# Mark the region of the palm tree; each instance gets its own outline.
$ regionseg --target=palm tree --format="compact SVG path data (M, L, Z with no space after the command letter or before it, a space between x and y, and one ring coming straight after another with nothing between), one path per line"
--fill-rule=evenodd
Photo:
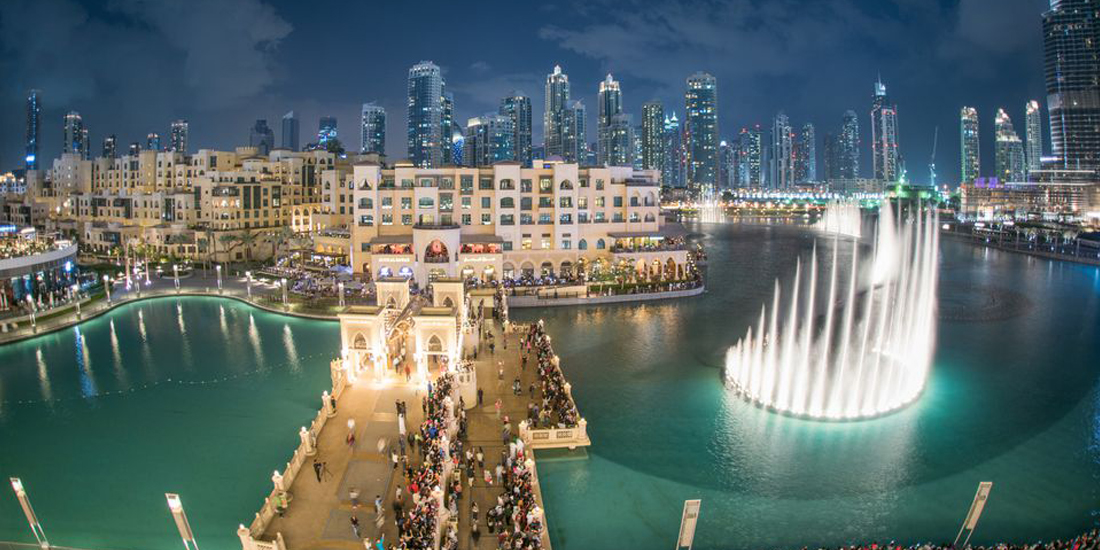
M236 247L232 244L239 241L240 237L231 233L227 233L219 236L218 240L223 244L223 249L227 252L227 264L231 265L232 257L229 253Z
M295 232L288 226L282 226L282 228L275 233L274 233L272 241L273 247L272 259L273 263L277 263L278 257L278 250L292 241L295 236Z
M245 229L245 231L237 236L240 245L245 246L245 253L246 261L251 265L252 259L252 250L257 240L257 235L250 229Z

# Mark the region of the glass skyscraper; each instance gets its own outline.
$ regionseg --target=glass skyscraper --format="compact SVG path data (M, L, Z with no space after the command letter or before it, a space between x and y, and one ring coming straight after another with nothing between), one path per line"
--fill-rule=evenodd
M337 129L337 118L330 116L326 116L319 119L319 127L317 137L317 146L321 149L325 149L329 143L337 139L338 134Z
M996 114L995 125L996 148L995 152L996 176L1003 182L1020 182L1025 181L1025 156L1023 144L1015 130L1009 116L1003 109L999 109Z
M28 170L36 170L38 167L39 145L39 132L41 111L40 94L40 90L32 90L28 93L26 108L26 125L25 148L25 168Z
M250 131L249 145L256 148L260 155L268 155L274 146L274 135L273 131L268 125L266 119L258 119Z
M981 157L980 152L980 131L978 114L976 109L972 107L962 107L960 114L961 169L961 184L970 184L980 176Z
M544 131L544 147L546 157L558 156L567 161L574 162L579 162L579 151L583 149L584 135L579 136L582 146L578 147L577 138L577 124L575 106L570 97L570 87L568 76L562 72L561 67L556 65L552 73L547 76L545 90ZM583 127L583 121L579 124Z
M597 102L598 106L597 131L598 152L597 162L601 165L625 165L629 155L621 148L622 144L617 135L622 129L612 127L620 125L613 122L613 118L623 113L623 102L620 84L609 73L599 85Z
M361 136L360 153L370 153L385 154L386 113L384 108L374 103L364 103L361 109Z
M641 164L643 169L654 169L661 170L664 153L664 129L665 117L663 105L657 101L651 101L643 104L642 108L641 139Z
M482 116L470 119L467 125L462 159L468 166L490 166L497 162L514 160L515 155L514 142L515 131L512 119L508 116L490 113Z
M525 167L530 167L532 163L532 100L521 92L515 91L500 100L499 114L511 119L515 134L513 141L515 153L514 160L518 161Z
M1050 0L1051 9L1042 16L1046 90L1053 156L1062 168L1100 168L1100 73L1100 3L1095 0Z
M768 184L770 188L778 190L786 190L794 185L794 140L793 131L788 118L785 113L779 112L774 119L771 134L771 139L768 153L769 157L769 179Z
M281 138L280 147L286 149L293 151L298 151L300 144L300 124L298 119L293 111L289 111L282 117L281 126Z
M76 154L81 156L81 158L87 158L87 145L86 141L87 135L81 115L75 111L71 111L65 115L64 128L64 140L62 152L70 154Z
M841 130L838 139L838 168L839 177L843 179L855 179L860 177L860 135L858 117L855 111L849 110L843 114Z
M805 123L795 144L795 170L794 178L796 183L801 184L813 183L817 181L816 144L816 132L813 123Z
M147 135L146 150L159 151L161 150L161 138L159 134L160 133L152 132Z
M664 119L663 144L661 166L661 183L674 188L682 188L686 186L685 177L683 138L683 129L674 111Z
M875 179L890 182L896 182L900 174L898 139L898 118L896 105L890 102L885 86L880 79L875 83L875 91L873 99L871 115L873 175Z
M117 140L116 135L112 134L104 138L102 146L102 157L109 159L117 158L118 151L117 150Z
M685 126L686 178L688 186L694 189L704 186L715 186L718 178L718 122L717 83L715 77L700 71L687 79L687 90L685 94Z
M436 168L443 165L443 106L444 96L443 81L440 68L430 61L422 61L409 69L408 78L407 145L407 157L417 166L423 168Z
M1032 100L1027 103L1025 107L1025 145L1027 173L1041 169L1041 160L1043 153L1042 122L1041 121L1041 108L1038 101Z
M189 125L188 121L180 119L172 122L170 130L170 151L179 152L185 154L188 152L188 147Z

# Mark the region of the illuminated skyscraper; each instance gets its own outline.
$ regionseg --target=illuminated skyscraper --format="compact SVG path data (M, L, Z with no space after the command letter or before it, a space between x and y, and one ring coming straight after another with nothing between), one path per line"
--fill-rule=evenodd
M170 129L170 150L176 152L187 154L188 150L189 122L185 120L180 120L172 121Z
M823 141L823 171L822 173L824 181L831 182L840 178L839 166L840 162L840 151L839 140L835 134L829 132L825 134Z
M875 83L875 92L873 100L871 115L873 175L875 179L890 182L897 181L900 174L898 139L898 118L896 105L890 102L885 86L880 79Z
M860 177L860 136L858 116L854 111L848 110L843 114L841 130L838 139L838 167L839 177L845 179L855 179Z
M289 111L282 117L281 124L281 138L280 147L286 149L293 151L298 151L300 144L300 123L293 110Z
M768 186L772 189L781 190L786 190L794 185L794 135L788 118L782 111L776 115L773 121L770 144L768 152L769 162Z
M609 73L599 85L598 96L597 140L598 144L597 154L597 161L599 165L624 165L629 155L619 147L623 144L613 136L619 131L612 128L614 118L623 112L623 101L621 88L619 83Z
M763 173L762 169L763 159L763 133L759 124L749 128L742 128L738 137L739 141L737 166L738 170L737 183L739 187L761 188L763 184Z
M473 166L490 166L497 162L515 160L514 140L515 132L511 118L504 115L490 113L479 117L469 119L464 140L464 151L462 157L466 165Z
M685 188L685 169L684 162L685 156L683 146L683 129L674 111L664 119L663 128L663 141L661 165L661 183L674 188Z
M1100 4L1095 0L1050 0L1051 9L1042 15L1046 90L1053 156L1057 158L1060 166L1066 168L1097 168L1100 164L1100 69Z
M1038 101L1032 100L1027 103L1025 109L1025 136L1026 164L1028 173L1041 169L1041 158L1043 154L1042 121L1041 123L1041 108Z
M109 159L117 158L118 154L117 149L117 140L116 135L112 134L104 138L102 146L102 157Z
M268 125L266 119L258 119L250 131L249 146L257 148L258 154L267 156L274 147L274 135L273 131Z
M319 120L317 139L317 146L321 149L325 149L329 143L337 139L338 135L337 126L337 118L330 116L323 116Z
M805 184L817 182L816 141L816 134L815 127L810 123L805 123L794 145L795 149L794 180L796 184Z
M502 99L499 110L499 114L509 117L512 121L515 134L513 141L515 153L515 160L521 163L524 167L530 167L532 162L532 100L521 92L515 91Z
M41 109L39 90L31 90L27 96L25 150L25 168L28 170L36 170L38 167L39 145L39 132Z
M977 110L972 107L962 107L960 115L961 168L961 184L970 184L981 175L980 170L981 162L979 120Z
M995 121L996 149L995 151L996 175L1002 182L1018 182L1025 181L1026 162L1023 144L1014 129L1010 118L1003 109L998 109Z
M569 162L583 162L586 149L585 108L581 102L570 100L570 87L568 76L562 72L560 66L555 66L553 72L547 76L545 92L544 133L544 148L546 157L558 156Z
M563 122L562 142L564 146L563 155L564 160L568 162L576 162L580 164L590 165L592 161L588 159L586 113L586 108L580 100L572 100L567 105L564 113Z
M612 116L608 123L603 129L603 134L599 147L597 161L598 165L623 166L634 166L634 124L632 115L624 113L619 113Z
M133 156L138 155L142 149L140 142L131 142L128 149L128 155Z
M736 166L736 149L735 144L722 139L719 144L719 180L718 187L721 189L732 189L734 186Z
M147 133L146 150L159 151L161 150L161 138L158 132L152 132L148 134Z
M370 153L385 154L386 113L384 108L374 103L364 103L361 108L361 138L360 153Z
M665 120L663 105L657 101L651 101L643 104L642 109L641 156L643 169L663 169Z
M70 154L79 154L83 159L86 155L87 145L85 141L86 137L85 127L80 114L75 111L71 111L65 115L64 128L64 140L62 152Z
M699 72L687 78L687 90L685 94L685 124L686 178L688 186L696 189L702 186L715 186L718 178L718 146L719 142L717 84L716 79L707 73Z
M423 168L436 168L443 165L443 137L444 85L440 67L429 61L423 61L410 68L408 73L407 152L408 158L417 166Z
M454 120L454 95L446 90L445 80L441 85L443 92L440 99L440 105L441 113L440 118L441 122L440 133L440 146L442 161L442 165L452 165L456 164L455 160L452 153L453 149L448 145L457 125Z

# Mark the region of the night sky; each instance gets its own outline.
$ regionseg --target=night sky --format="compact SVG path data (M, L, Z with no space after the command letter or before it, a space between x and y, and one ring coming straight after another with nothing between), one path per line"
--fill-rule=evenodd
M3 0L0 4L0 169L20 168L25 127L25 94L30 87L43 90L42 159L51 159L60 152L64 112L78 110L90 130L92 153L98 155L104 135L117 133L121 148L155 130L166 137L171 119L189 119L191 150L246 145L253 120L266 117L279 138L279 117L294 109L301 119L303 145L315 135L319 115L337 115L341 141L357 149L359 104L374 100L387 108L387 150L394 159L405 156L405 94L408 67L424 58L440 65L456 102L456 121L496 110L499 98L514 88L526 92L534 102L534 142L541 145L544 78L558 63L569 76L574 96L589 108L589 142L594 139L597 84L609 70L621 82L626 106L639 122L642 102L657 98L682 116L684 78L700 69L718 77L721 137L733 137L742 126L758 123L767 128L776 111L785 110L796 129L809 120L817 126L819 172L825 132L836 131L846 108L859 112L864 143L861 152L864 176L869 172L869 114L873 83L879 73L899 107L900 142L912 180L926 181L934 127L941 129L937 162L941 182L955 182L959 176L958 110L963 105L977 106L981 118L983 174L993 171L993 115L997 106L1007 108L1022 139L1024 102L1038 98L1044 107L1044 136L1048 136L1043 90L1040 15L1049 4L1044 0L733 0L725 2L590 0L541 3L522 1L435 2L220 0L124 0L101 2L66 0Z

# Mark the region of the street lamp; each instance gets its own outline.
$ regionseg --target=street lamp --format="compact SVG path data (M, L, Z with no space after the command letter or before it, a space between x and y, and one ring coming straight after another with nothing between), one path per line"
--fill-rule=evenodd
M199 550L196 542L181 501L178 494L166 493L166 497L169 508L184 544L186 550Z
M36 307L32 297L28 294L26 297L26 301L27 301L30 308L31 324L32 328L32 332L37 332L36 321Z
M337 286L338 286L339 298L339 305L341 308L345 306L344 286L344 282L339 282Z
M245 276L246 274L246 281L247 295L250 300L252 296L251 293L252 276L251 271L246 271Z
M221 274L222 270L222 266L220 264L216 266L217 286L220 295L222 291L222 279Z
M12 487L19 501L33 533L41 548L48 549L49 545L41 525L38 520L30 502L22 482L19 478L12 477L10 480Z

